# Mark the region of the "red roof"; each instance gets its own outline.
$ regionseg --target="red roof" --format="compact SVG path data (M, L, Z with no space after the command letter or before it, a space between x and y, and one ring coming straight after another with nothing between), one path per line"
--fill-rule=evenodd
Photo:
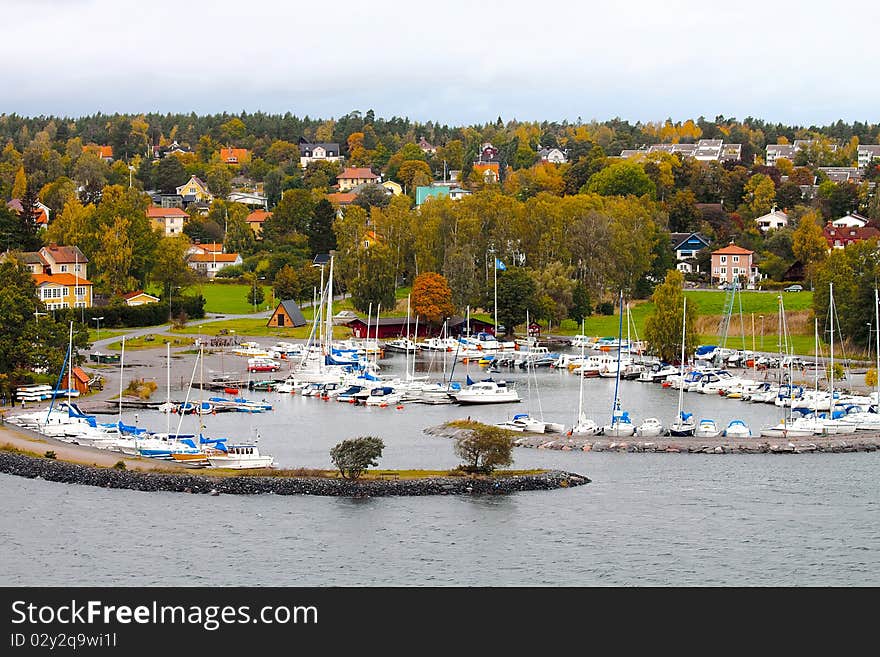
M87 383L90 379L89 375L84 372L79 366L75 366L72 371L72 376L80 381L80 382Z
M198 248L204 251L209 253L214 252L218 253L222 252L223 247L223 243L196 243L198 244L193 244L191 248Z
M327 195L327 199L332 203L339 205L348 205L354 202L357 196L355 193L337 192L335 193L331 193Z
M87 264L89 261L79 248L75 246L59 246L53 243L43 247L41 250L45 250L57 264L67 264L74 263Z
M863 227L835 227L830 222L823 228L823 233L829 247L833 247L837 244L845 246L852 243L880 237L880 229L871 225L867 225Z
M240 257L238 253L207 253L205 254L193 254L190 258L191 261L198 262L233 262Z
M113 150L111 145L102 145L90 144L83 146L83 151L96 150L98 155L102 158L113 158Z
M337 176L337 179L376 179L379 177L369 168L345 168L341 174Z
M246 221L250 223L262 223L272 216L272 213L265 210L256 210L247 215Z
M240 163L244 160L248 159L249 153L247 149L239 148L220 148L220 158L226 163Z
M711 255L750 255L754 252L738 246L734 244L729 244L721 249L714 251Z
M45 209L35 205L34 221L38 224L48 224L48 217ZM12 199L7 203L7 207L20 214L24 210L20 200L21 199Z
M155 218L157 219L162 218L175 217L188 218L189 216L186 212L179 208L165 208L153 206L149 206L146 213L149 218Z
M67 273L49 274L33 274L32 276L37 287L47 284L55 284L67 286L79 285L82 286L92 285L92 283L83 277L77 277L73 274Z

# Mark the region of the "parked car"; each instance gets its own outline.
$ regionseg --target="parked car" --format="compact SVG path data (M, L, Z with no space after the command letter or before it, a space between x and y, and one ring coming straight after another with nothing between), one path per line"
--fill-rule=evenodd
M786 292L799 292L803 291L803 286L799 284L794 284L784 288L785 293Z

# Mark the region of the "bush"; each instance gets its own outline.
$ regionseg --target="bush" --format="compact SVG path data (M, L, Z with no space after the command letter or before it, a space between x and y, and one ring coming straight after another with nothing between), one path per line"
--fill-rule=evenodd
M598 304L596 309L599 314L609 316L614 314L614 303L609 301L605 301Z
M384 447L384 443L380 438L371 436L364 436L353 439L345 440L333 447L330 451L331 460L340 473L342 477L354 480L360 477L368 467L378 465L377 459L381 457Z
M465 460L465 464L459 466L459 469L469 473L490 473L498 466L509 465L513 463L512 451L513 447L512 433L508 430L489 425L480 424L456 440L455 449L456 455Z
M121 470L125 470L128 468L127 467L124 461L120 460L113 465L113 469Z
M44 456L45 458L54 460L57 458L56 455L55 451L50 450L45 452Z
M215 276L216 278L227 279L233 278L238 279L245 273L242 265L230 265L218 271Z
M158 387L156 381L146 381L143 379L136 378L131 380L128 386L123 392L124 395L135 396L144 400L149 399L152 394Z
M84 309L85 325L96 326L93 318L102 317L101 328L113 328L160 325L168 321L169 315L169 306L166 302L138 306L112 305ZM191 319L202 319L205 315L205 299L201 295L191 296L174 297L171 306L171 315L179 315L182 311ZM81 309L77 309L75 314L72 309L56 310L58 321L80 320Z

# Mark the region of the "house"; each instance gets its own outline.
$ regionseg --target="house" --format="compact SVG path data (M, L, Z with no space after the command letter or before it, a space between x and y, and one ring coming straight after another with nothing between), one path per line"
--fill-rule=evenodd
M403 191L402 186L398 183L391 180L380 183L392 196L397 196L402 195Z
M227 198L227 201L241 203L250 207L260 207L264 209L268 209L268 200L265 195L255 192L236 191L229 194Z
M860 226L857 222L843 222L848 217L858 217L858 215L848 215L841 220L834 222L828 222L823 229L823 234L828 244L829 250L834 249L842 249L850 244L871 239L880 238L880 229L871 223L866 223Z
M35 254L41 263L39 269L32 269L32 273L52 275L69 273L76 277L83 279L87 278L87 269L88 259L77 246L58 246L55 242L43 247Z
M731 283L735 280L744 278L749 282L754 282L759 276L757 268L754 264L754 252L738 246L732 242L726 246L711 253L711 279L713 283Z
M772 210L768 213L759 217L755 220L760 230L766 232L770 230L774 230L788 226L788 217L786 213L777 209L774 205Z
M251 157L248 149L226 147L220 149L220 158L224 164L231 165L239 165L250 161Z
M139 306L153 303L157 303L161 300L158 297L148 294L140 290L136 291L130 292L122 296L127 306Z
M862 170L857 167L818 167L818 170L824 173L829 180L835 183L841 183L848 182L857 183L862 180Z
M453 200L458 200L471 193L457 186L447 185L438 183L428 186L417 186L415 201L417 206L421 205L430 198L440 198L447 197Z
M176 207L166 208L151 206L147 208L146 214L154 228L162 229L164 236L173 236L182 234L185 221L189 219L189 215L181 209Z
M424 136L420 136L418 144L419 148L426 154L430 154L432 155L436 153L436 147L431 144L425 140Z
M880 145L859 145L857 151L857 160L859 168L865 168L874 159L880 159Z
M153 159L160 159L168 155L179 154L189 154L193 152L189 148L182 146L174 139L171 144L166 146L154 145L153 148Z
M871 223L869 219L857 213L851 212L842 217L829 222L833 227L840 228L862 228Z
M262 209L260 210L256 210L252 212L247 216L246 221L253 232L255 236L260 236L262 232L262 227L266 220L272 216L272 213Z
M385 339L414 334L416 328L414 319L410 318L408 327L406 316L374 319L370 320L369 331L371 337L378 335L378 339ZM449 335L454 336L484 332L494 334L494 327L491 323L472 318L468 321L465 317L454 316L449 318L447 325ZM357 318L344 324L352 329L353 338L365 338L367 334L367 322L363 319ZM442 330L442 325L435 326L420 322L418 328L418 336L439 336Z
M82 395L87 394L90 390L89 384L90 378L88 374L79 366L74 366L71 371L71 381L72 387Z
M338 143L310 143L300 138L299 146L300 154L300 163L302 168L306 168L310 162L336 162L344 159L341 155L340 147Z
M86 308L92 306L93 298L93 284L84 277L68 273L46 274L32 274L35 284L38 298L45 303L47 309L51 310L63 308Z
M720 139L701 139L694 143L666 143L654 144L638 149L626 149L621 151L620 158L640 157L650 153L666 153L672 155L678 154L684 157L690 157L700 161L739 161L742 157L742 144L736 143L725 143Z
M473 170L481 175L484 181L488 183L497 183L500 179L500 162L484 162L478 161L473 163Z
M357 194L353 192L336 192L334 193L330 193L326 195L327 200L336 208L338 217L343 217L343 208L353 204L357 197Z
M352 167L347 167L337 177L339 192L346 192L359 185L367 183L375 183L379 181L379 177L372 172L370 168Z
M37 200L35 204L34 213L34 221L38 229L39 228L47 226L50 220L50 208L41 202ZM23 207L20 199L14 198L7 202L7 207L20 215L23 211Z
M183 196L179 194L166 194L153 190L147 192L151 199L152 204L164 208L170 208L174 207L183 209L184 203Z
M193 175L185 184L176 188L177 194L183 197L184 204L197 203L209 203L213 202L213 196L210 192L206 183L200 180L197 176Z
M186 255L200 255L216 253L223 253L223 243L201 243L197 241L190 246L186 251Z
M87 152L89 151L93 152L103 160L109 162L113 161L114 155L112 146L106 145L89 144L83 146L83 152Z
M279 328L304 326L307 323L298 305L295 300L284 300L279 302L275 310L267 322L267 327L274 327Z
M244 264L240 254L236 253L225 253L211 252L213 253L194 254L190 255L187 259L188 266L200 274L206 276L209 280L214 278L218 272L225 268L230 266Z
M696 257L699 251L709 246L709 240L698 233L694 232L690 233L672 233L670 236L672 249L675 254L677 262L681 264ZM685 268L677 266L680 271L692 272L695 268L688 263L684 263L689 265Z
M561 164L567 162L567 154L558 148L543 148L538 151L538 155L542 162L549 162L555 164Z
M783 158L793 162L796 151L794 144L775 144L771 145L767 145L765 151L765 164L768 166L776 166L776 162L779 158Z

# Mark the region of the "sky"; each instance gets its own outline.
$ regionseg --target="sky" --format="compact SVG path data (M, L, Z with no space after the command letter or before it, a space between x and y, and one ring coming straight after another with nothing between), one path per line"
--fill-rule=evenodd
M880 1L851 0L840 6L808 0L742 0L717 6L705 0L603 2L550 0L337 1L324 3L287 0L1 0L5 26L0 37L0 113L77 116L96 113L187 112L205 113L259 111L326 118L373 109L376 115L457 125L509 119L560 121L624 119L634 122L748 116L795 125L820 125L838 120L879 122L880 92L875 32L880 22Z

